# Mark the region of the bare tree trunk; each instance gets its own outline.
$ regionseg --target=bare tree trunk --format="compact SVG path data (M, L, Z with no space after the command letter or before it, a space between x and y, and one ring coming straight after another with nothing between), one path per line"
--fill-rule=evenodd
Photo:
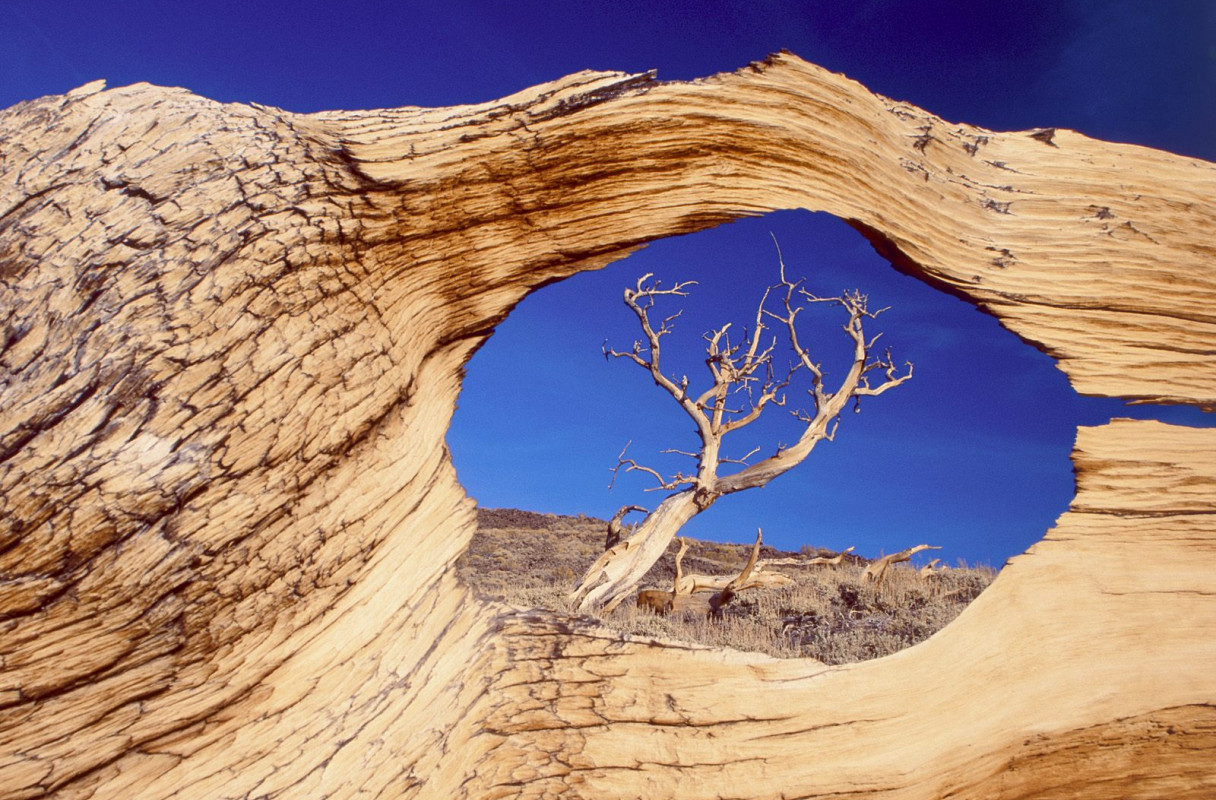
M660 558L683 525L701 511L694 490L690 489L667 497L638 527L630 536L606 551L587 571L587 577L570 597L583 607L603 606L608 612L625 599L654 563Z
M851 222L903 270L969 299L1053 355L1081 393L1216 406L1216 273L1216 165L1146 149L1094 141L1069 131L996 133L942 120L785 54L737 72L690 84L612 73L581 73L485 106L293 115L144 85L34 100L0 113L0 784L7 798L491 798L749 797L1206 798L1216 777L1211 665L1216 661L1216 433L1126 419L1079 431L1074 457L1079 495L1045 540L1014 561L956 622L924 644L889 659L842 667L623 638L578 617L510 609L470 597L451 570L475 524L443 445L465 360L529 290L621 257L645 242L780 207L825 210Z

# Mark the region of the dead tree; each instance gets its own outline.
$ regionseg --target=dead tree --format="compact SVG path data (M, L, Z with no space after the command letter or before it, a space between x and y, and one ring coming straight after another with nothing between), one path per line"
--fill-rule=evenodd
M888 568L893 564L909 561L912 555L925 550L942 548L925 544L921 544L896 553L884 556L870 563L863 572L863 577L866 581L878 584L882 583L887 573Z
M758 529L756 540L746 565L737 576L713 576L698 574L684 574L682 567L682 560L689 547L688 540L682 537L678 539L678 549L675 559L675 574L672 591L648 589L637 593L637 605L659 614L693 611L706 614L718 614L739 592L756 588L774 588L787 585L793 582L789 577L778 573L762 572L757 561L762 541L762 532Z
M587 570L571 597L581 611L600 606L609 611L630 594L685 523L727 494L762 486L801 463L821 440L833 440L842 410L862 397L877 396L911 378L912 364L901 374L888 349L880 357L873 354L877 336L867 338L863 325L887 309L869 310L867 296L855 290L833 297L819 297L786 276L780 256L780 283L763 291L750 331L746 329L739 344L731 344L729 323L704 335L710 385L698 394L691 390L688 376L675 379L662 372L661 339L671 332L677 313L656 323L650 316L657 299L687 296L691 281L664 288L647 273L624 292L624 302L638 318L645 338L624 352L605 347L605 357L628 359L649 372L655 384L666 392L694 422L701 445L696 453L670 450L696 461L695 471L667 476L620 453L613 480L620 471L649 473L657 482L655 489L672 491L631 535L612 546ZM722 451L725 436L754 422L769 406L784 406L791 377L803 369L810 375L809 408L797 408L791 413L805 426L796 442L751 465L747 461L758 449L741 458L728 458ZM843 327L852 344L852 364L834 389L829 388L824 369L800 340L796 324L798 315L814 304L843 309L845 320ZM785 335L795 360L780 378L773 366L778 337L765 336L770 329ZM743 465L739 471L721 476L723 465ZM780 298L777 312L767 308L772 296Z

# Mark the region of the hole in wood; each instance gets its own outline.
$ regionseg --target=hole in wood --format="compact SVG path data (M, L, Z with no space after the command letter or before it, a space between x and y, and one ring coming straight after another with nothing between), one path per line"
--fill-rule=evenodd
M1077 425L1105 421L1118 402L1082 401L1050 360L970 305L897 272L856 231L829 215L782 212L655 244L606 270L576 276L527 298L471 363L448 441L462 482L480 505L479 531L457 568L475 590L511 603L566 612L585 610L569 594L605 548L606 521L622 506L656 507L672 490L646 491L674 475L693 474L699 442L692 419L632 358L604 358L602 348L630 353L636 340L648 352L647 336L621 297L646 272L666 288L696 280L680 297L654 297L653 328L676 313L662 342L662 372L678 385L687 374L691 396L709 380L705 335L729 323L742 344L764 289L780 281L778 241L789 279L807 278L806 289L825 297L856 289L869 296L872 310L889 307L865 334L882 334L874 359L891 347L896 367L913 361L915 377L880 397L860 397L860 414L848 402L833 440L819 443L803 463L763 487L727 495L688 522L678 534L691 540L680 565L683 573L728 577L744 570L758 527L765 531L759 567L789 577L787 585L739 593L718 613L659 614L628 599L605 619L625 632L653 634L836 663L881 656L926 638L954 618L990 582L999 566L1037 540L1067 507L1074 490L1069 456ZM782 394L786 407L774 407L723 446L727 457L759 460L795 442L805 425L792 411L814 407L805 370ZM804 310L802 340L823 372L826 393L836 391L855 354L838 310L817 307ZM673 591L678 543L672 542L636 588ZM920 544L935 546L872 580L863 575L869 563ZM610 493L610 471L625 459L649 469L619 470ZM794 354L786 348L773 361L779 371ZM747 468L723 465L722 476Z

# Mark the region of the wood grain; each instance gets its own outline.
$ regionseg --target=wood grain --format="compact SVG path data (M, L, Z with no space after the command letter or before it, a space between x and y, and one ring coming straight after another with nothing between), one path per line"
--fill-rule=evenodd
M1216 784L1216 433L1128 420L1078 433L1078 494L1071 510L952 625L925 644L878 661L841 667L649 641L626 641L585 621L475 601L450 569L473 531L472 505L458 485L443 442L465 362L521 297L548 282L619 259L644 242L779 208L825 210L851 222L901 269L971 300L1027 341L1051 353L1081 393L1216 406L1216 165L1058 130L999 133L947 122L784 53L736 72L682 84L617 73L580 73L482 106L295 114L256 105L222 105L174 88L88 86L0 111L0 792L8 798L505 797L1210 797Z

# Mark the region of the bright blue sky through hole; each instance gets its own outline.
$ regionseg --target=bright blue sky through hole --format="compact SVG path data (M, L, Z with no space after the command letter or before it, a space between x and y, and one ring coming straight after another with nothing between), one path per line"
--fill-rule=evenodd
M490 100L581 69L657 70L660 79L691 79L741 67L781 47L858 80L875 92L917 104L945 118L1003 131L1052 126L1216 160L1216 5L1208 0L1023 0L753 0L549 2L314 0L5 0L0 25L0 107L105 77L113 87L140 81L183 87L219 101L257 102L303 113L323 109L447 105ZM634 439L630 453L649 464L657 450L689 442L690 424L635 366L605 363L598 351L604 338L623 347L636 335L633 318L620 302L620 290L643 272L700 280L679 329L695 349L703 329L732 319L741 325L777 268L769 232L777 234L792 274L806 274L823 293L858 286L891 310L881 321L896 355L917 362L915 380L845 416L836 442L822 445L801 468L764 488L726 498L691 526L693 535L748 541L758 523L779 547L855 545L867 555L925 541L944 546L941 556L999 564L1040 537L1072 496L1069 453L1076 424L1097 424L1116 414L1212 425L1213 419L1187 409L1150 409L1076 397L1052 363L973 308L896 273L840 221L786 211L676 240L663 241L599 273L578 276L526 299L473 361L449 442L462 480L482 504L601 515L626 502L655 503L632 478L607 495L608 471L625 440ZM825 342L825 356L842 345Z
M1023 343L975 307L895 271L857 232L831 215L786 211L660 242L600 272L582 274L536 293L524 301L471 362L449 441L462 481L482 504L605 516L626 503L652 508L666 493L647 491L656 481L639 473L621 475L609 493L610 469L627 441L631 457L666 474L692 468L690 459L660 453L664 449L696 450L693 423L642 369L621 359L605 360L599 352L604 341L622 351L641 335L636 319L621 301L622 289L650 271L666 285L695 278L689 298L656 306L654 317L684 309L662 347L666 374L689 376L693 390L706 386L702 333L725 322L749 326L764 287L778 280L776 236L790 277L807 277L807 287L822 297L857 287L869 295L872 308L891 306L872 328L898 359L915 363L913 380L844 414L835 442L822 442L804 464L765 487L725 497L684 528L689 535L723 541L747 541L761 525L770 544L795 550L802 543L874 554L925 542L943 546L940 556L999 565L1037 540L1069 503L1074 487L1069 457L1077 425L1101 424L1113 416L1156 418L1191 424L1211 424L1212 419L1190 408L1128 407L1118 400L1079 397L1049 357ZM762 456L796 437L800 425L788 415L801 393L790 391L786 409L768 408L761 421L727 438L727 453L738 458L759 444ZM828 366L828 383L845 368L852 343L839 328L840 310L820 306L804 314L812 350Z

